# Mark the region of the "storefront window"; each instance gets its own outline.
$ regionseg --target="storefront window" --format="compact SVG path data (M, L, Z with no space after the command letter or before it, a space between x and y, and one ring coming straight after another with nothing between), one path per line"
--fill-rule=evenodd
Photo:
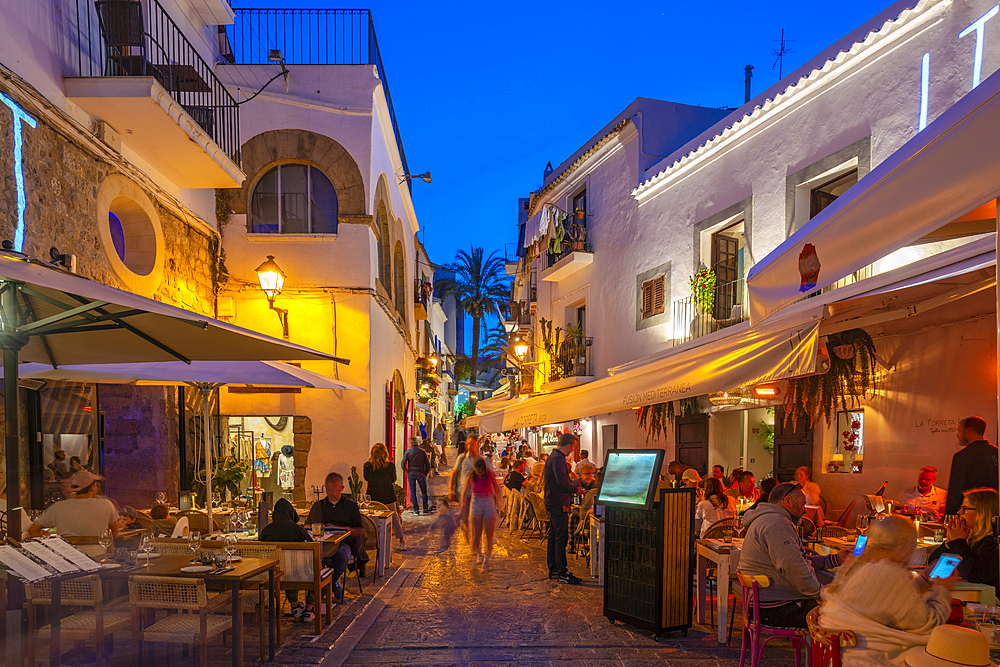
M224 418L228 426L226 455L246 464L248 472L242 486L245 493L272 493L274 501L282 497L291 500L295 482L295 448L293 422L295 418L291 416L230 416Z

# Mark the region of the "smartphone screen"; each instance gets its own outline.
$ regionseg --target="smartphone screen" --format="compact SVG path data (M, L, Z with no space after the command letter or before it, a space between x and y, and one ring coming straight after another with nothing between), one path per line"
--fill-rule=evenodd
M851 556L857 557L863 553L865 547L868 540L868 536L860 536L857 541L854 549Z
M961 561L961 557L953 554L944 554L936 563L929 574L930 579L943 579L951 576Z

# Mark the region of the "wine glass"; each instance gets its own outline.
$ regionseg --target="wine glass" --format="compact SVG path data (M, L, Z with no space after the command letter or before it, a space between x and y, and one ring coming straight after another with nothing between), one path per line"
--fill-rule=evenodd
M866 531L869 525L869 517L866 515L857 515L857 527L860 533Z
M145 559L144 567L149 567L150 555L155 546L155 536L151 533L147 533L142 536L140 547L146 556Z
M237 539L235 534L229 533L224 538L224 550L227 555L227 567L230 565L232 556L236 550L237 544Z
M113 543L113 537L112 533L110 529L105 529L101 534L98 541L100 545L101 545L105 552L105 556L102 560L107 560L108 549Z
M370 512L371 496L367 494L363 496L365 510Z
M157 492L155 496L157 504L165 505L167 498L165 492Z
M193 555L192 558L193 561L197 556L197 552L200 550L202 537L200 531L191 531L188 538L188 546Z

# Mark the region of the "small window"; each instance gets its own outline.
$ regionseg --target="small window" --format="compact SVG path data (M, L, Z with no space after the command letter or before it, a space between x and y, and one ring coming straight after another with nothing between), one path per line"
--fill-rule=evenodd
M858 182L858 170L855 169L836 177L811 191L810 204L810 218L814 217L835 201L850 187Z
M661 276L642 284L642 310L641 317L644 319L663 313L665 309L664 297L665 283L665 277Z
M319 234L333 234L337 232L338 201L336 191L332 183L322 171L312 166L301 164L285 164L272 168L256 184L251 198L250 233Z

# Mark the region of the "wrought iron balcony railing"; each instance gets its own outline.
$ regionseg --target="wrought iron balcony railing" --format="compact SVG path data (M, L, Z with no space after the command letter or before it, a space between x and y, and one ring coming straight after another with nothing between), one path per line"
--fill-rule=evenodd
M384 90L391 122L404 174L410 174L407 162L370 11L366 9L235 9L234 25L226 26L226 32L232 51L232 63L254 65L269 64L270 50L280 48L285 65L375 65ZM412 188L412 181L407 179L407 185Z
M236 101L215 74L212 66L203 59L179 27L156 0L76 0L75 14L70 16L70 57L67 63L69 75L83 77L113 77L146 76L155 78L228 156L239 165L239 110Z
M714 302L711 309L705 313L699 303L695 304L692 296L673 301L672 314L676 336L680 342L686 342L744 321L748 313L747 295L744 279L716 285Z
M571 337L561 343L558 354L550 359L549 381L553 382L567 378L578 377L588 377L593 375L591 364L591 351L593 343L593 337Z
M546 254L547 261L546 268L552 267L562 259L574 252L586 251L588 247L588 229L585 220L582 222L569 222L565 223L565 236L561 244L560 253L554 253L550 252Z

